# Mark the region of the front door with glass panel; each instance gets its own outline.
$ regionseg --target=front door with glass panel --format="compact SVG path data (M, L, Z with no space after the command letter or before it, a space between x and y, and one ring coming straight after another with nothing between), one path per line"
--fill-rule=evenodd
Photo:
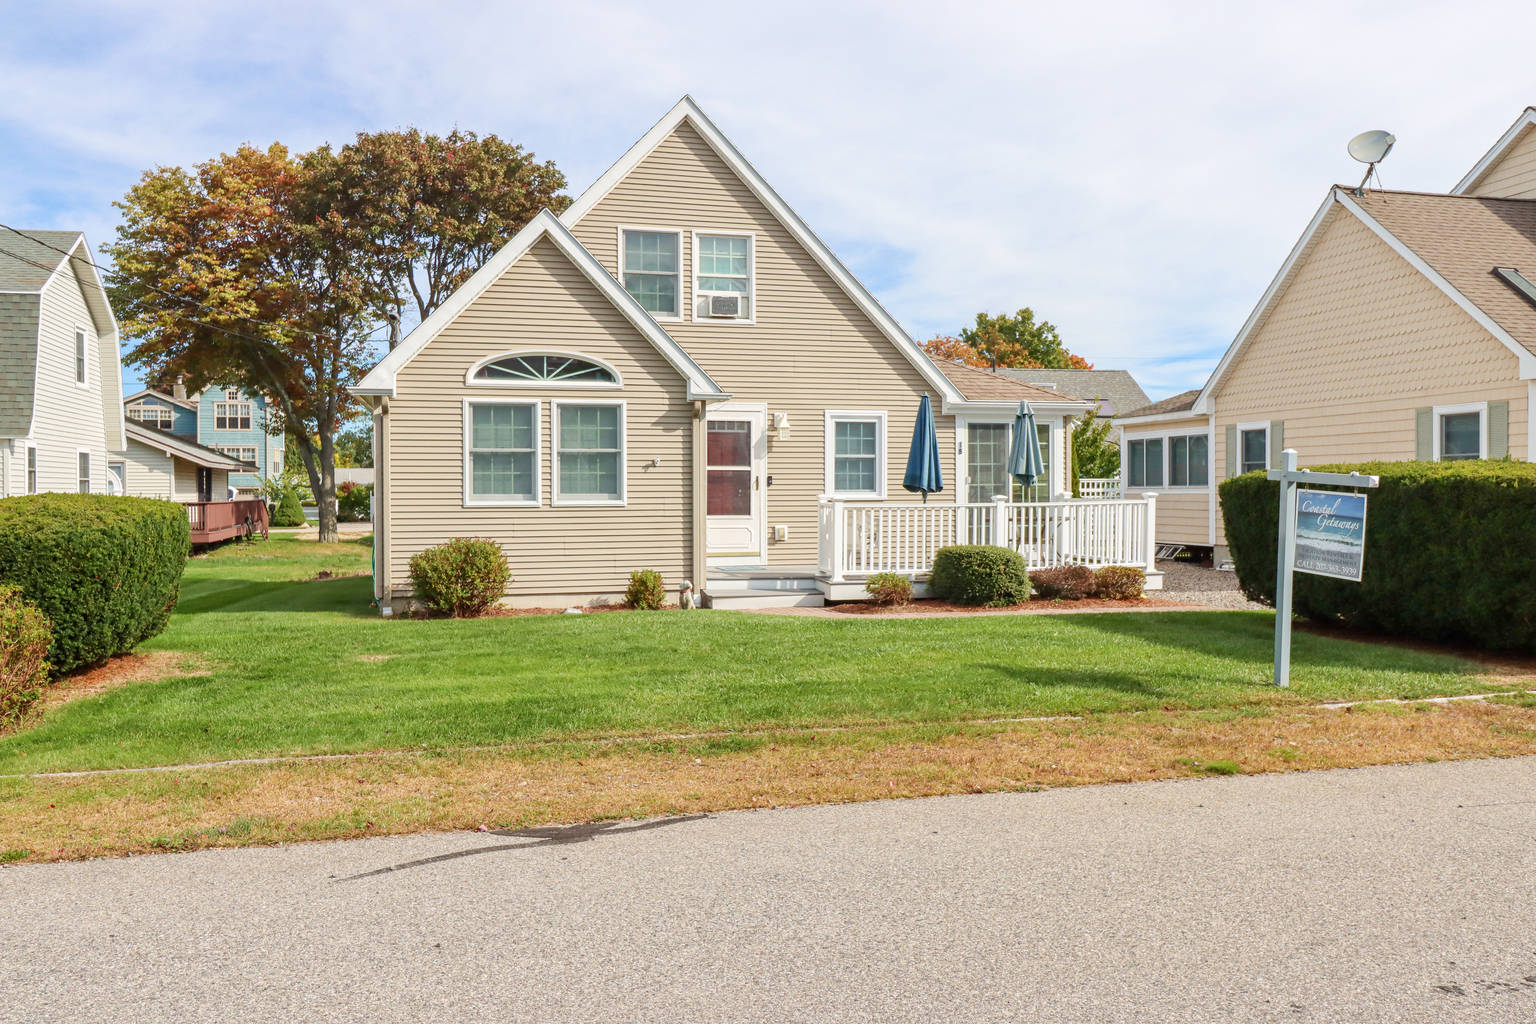
M716 406L707 419L706 470L707 512L707 554L713 559L764 558L764 467L766 456L763 410Z

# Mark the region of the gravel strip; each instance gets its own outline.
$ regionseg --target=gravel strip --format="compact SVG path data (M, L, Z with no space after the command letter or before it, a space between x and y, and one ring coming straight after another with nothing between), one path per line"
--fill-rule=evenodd
M1236 572L1216 570L1173 560L1158 560L1156 565L1164 574L1164 585L1161 591L1154 592L1157 597L1170 601L1202 605L1215 608L1239 610L1262 610L1268 607L1249 600L1240 592Z

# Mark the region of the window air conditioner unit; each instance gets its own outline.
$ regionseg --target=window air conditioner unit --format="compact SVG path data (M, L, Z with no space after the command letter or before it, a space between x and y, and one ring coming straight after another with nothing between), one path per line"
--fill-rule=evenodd
M739 318L742 313L742 297L738 295L709 295L708 300L708 308L707 315L711 318Z

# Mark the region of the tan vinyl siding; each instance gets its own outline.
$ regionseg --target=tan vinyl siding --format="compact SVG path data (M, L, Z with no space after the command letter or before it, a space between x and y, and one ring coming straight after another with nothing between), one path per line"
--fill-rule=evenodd
M124 462L125 480L125 490L128 495L140 497L178 500L178 493L173 487L173 459L163 451L131 439L127 443L127 452L113 456ZM195 493L195 476L190 489Z
M769 440L766 472L775 478L767 492L768 562L780 565L812 565L817 561L817 498L825 489L824 412L829 409L882 410L887 413L886 500L919 501L900 486L921 394L931 393L937 414L938 396L905 358L686 121L571 229L578 239L611 272L617 274L618 229L622 225L682 231L682 322L665 321L663 325L718 384L740 402L766 403L769 413L789 413L791 440ZM715 229L755 233L755 325L692 321L693 232ZM952 500L955 478L954 417L935 415L947 493L937 500ZM788 542L772 540L774 525L789 526Z
M392 594L409 593L408 564L413 554L454 537L485 537L502 545L514 577L508 596L617 594L622 591L631 569L660 570L670 590L690 573L692 408L686 397L686 381L548 239L542 239L399 373L383 440L387 482L387 566ZM539 508L463 506L463 399L526 398L539 401L541 501ZM551 401L625 401L627 507L552 507ZM465 373L481 359L516 350L554 350L585 355L610 363L620 372L622 390L550 387L472 387L465 384Z
M1509 198L1536 198L1536 128L1528 127L1510 146L1495 165L1486 170L1474 187L1468 190L1470 195Z
M1175 488L1168 486L1140 489L1128 487L1128 460L1122 455L1122 490L1130 497L1150 492L1156 494L1156 542L1205 546L1212 543L1210 516L1213 488ZM1210 429L1209 417L1193 416L1143 425L1127 424L1122 427L1124 443L1140 438L1165 438L1178 435L1207 434ZM1213 460L1212 469L1214 479L1215 468Z
M1409 460L1415 457L1415 410L1423 406L1508 400L1509 451L1517 459L1528 458L1528 387L1518 378L1517 358L1356 218L1340 214L1325 228L1312 253L1261 326L1250 338L1214 394L1216 418L1212 461L1218 483L1226 474L1226 426L1237 423L1283 421L1283 445L1299 450L1301 465L1372 460ZM1224 542L1218 517L1218 544Z
M99 338L71 261L66 262L43 290L32 438L38 450L38 487L40 491L78 491L78 449L89 449L91 456L91 492L106 493L107 449L102 391L103 371ZM76 384L75 328L83 328L86 334L86 386Z

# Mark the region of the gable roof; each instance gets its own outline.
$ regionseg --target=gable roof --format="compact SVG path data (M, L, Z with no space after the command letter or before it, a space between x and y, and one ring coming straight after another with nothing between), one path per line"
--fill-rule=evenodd
M186 409L190 411L197 411L197 405L191 401L179 399L153 388L148 388L123 398L125 405L146 397L153 397Z
M560 218L564 225L574 226L686 120L730 169L915 368L949 402L965 400L946 375L794 211L701 110L691 97L686 95L632 147L572 203Z
M124 423L127 439L152 446L197 465L212 469L224 469L232 471L257 471L258 467L216 450L191 441L184 437L167 432L130 418Z
M1536 200L1491 198L1427 193L1368 191L1359 196L1350 186L1335 185L1329 193L1201 391L1192 411L1208 414L1215 390L1252 334L1262 326L1320 238L1324 227L1340 216L1354 216L1518 358L1520 379L1536 379L1536 310L1494 273L1494 267L1536 268Z
M1142 406L1123 414L1116 418L1123 420L1166 415L1191 411L1201 391L1199 387Z
M1025 400L1034 404L1068 406L1085 409L1091 406L1093 402L1078 399L1051 389L1037 386L989 369L975 367L956 361L944 360L936 364L968 402L995 402L1014 403Z
M1147 404L1151 400L1127 370L1016 368L999 368L999 373L1033 384L1053 386L1062 393L1098 402L1109 407L1108 415L1121 415Z
M123 414L119 398L122 388L118 327L84 234L78 231L16 230L0 227L0 437L26 436L31 433L36 383L37 349L41 324L43 291L63 272L72 272L96 329L107 447L118 448L123 444Z
M1501 160L1504 154L1528 131L1536 127L1536 106L1528 106L1496 143L1458 183L1450 192L1454 195L1462 195L1477 187L1483 179Z
M720 400L730 397L637 302L598 262L548 209L542 210L485 264L349 391L361 395L393 395L397 373L434 339L538 241L548 237L623 315L653 344L664 358L687 380L689 399Z

